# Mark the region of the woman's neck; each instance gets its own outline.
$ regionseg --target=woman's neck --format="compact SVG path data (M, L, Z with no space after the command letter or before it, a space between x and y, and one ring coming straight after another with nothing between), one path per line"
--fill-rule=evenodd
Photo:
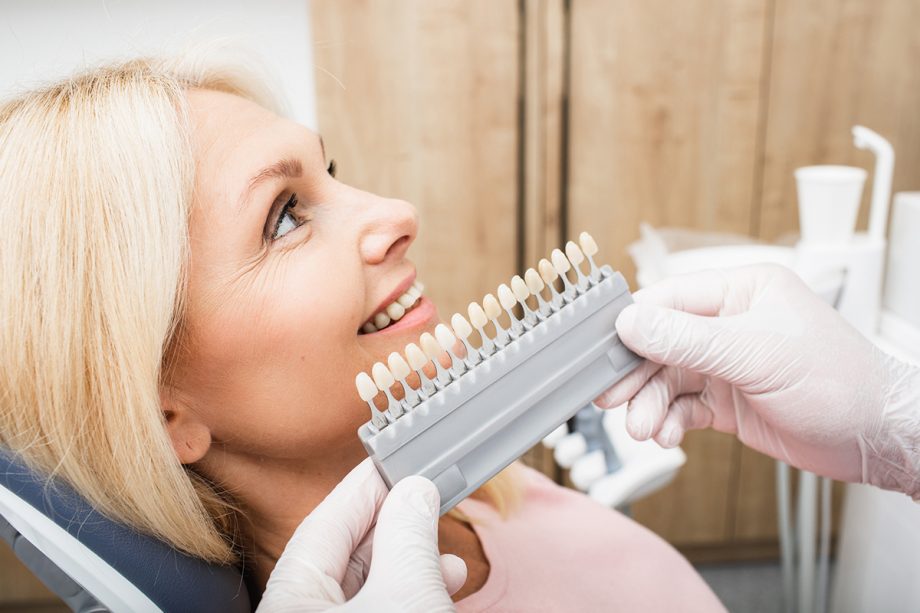
M226 452L210 460L207 468L222 467L220 474L206 471L211 478L225 485L234 497L244 516L241 525L244 549L247 553L246 563L249 587L258 594L262 592L277 561L293 533L303 520L350 471L367 456L357 439L354 445L345 444L335 452L313 460L284 460ZM439 524L439 548L442 553L452 553L464 559L470 572L467 582L456 597L463 597L476 591L484 584L489 572L489 565L475 532L464 522L445 516Z
M295 530L303 520L345 476L349 471L367 456L357 439L353 444L349 442L319 458L301 459L286 459L258 456L217 449L203 464L202 469L208 477L227 488L242 513L240 524L244 548L247 556L245 563L254 588L261 593L275 564Z

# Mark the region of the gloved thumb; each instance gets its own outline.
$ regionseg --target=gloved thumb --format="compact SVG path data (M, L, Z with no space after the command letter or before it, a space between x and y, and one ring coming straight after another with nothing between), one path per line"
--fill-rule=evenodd
M734 361L734 354L743 348L731 341L732 336L723 334L731 318L706 317L651 304L636 303L625 308L620 314L616 322L616 327L620 340L634 352L656 363L684 368L706 375L723 376Z
M439 492L432 482L422 477L412 476L403 479L395 485L381 507L374 536L372 561L367 583L358 598L373 595L374 603L367 603L377 611L453 611L454 607L447 589L448 582L454 588L465 580L466 568L460 559L453 556L442 558L439 553L437 539ZM445 578L444 571L451 576Z

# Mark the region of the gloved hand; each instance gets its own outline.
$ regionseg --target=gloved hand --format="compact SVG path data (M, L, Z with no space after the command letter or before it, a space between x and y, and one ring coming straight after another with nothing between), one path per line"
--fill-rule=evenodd
M870 483L920 498L920 370L885 354L854 329L834 309L817 298L794 273L779 266L754 266L673 277L634 294L636 304L624 309L615 325L623 343L649 360L594 402L607 409L628 401L627 430L640 441L652 437L665 448L678 445L687 430L708 427L735 434L746 445L799 468L839 480Z
M466 579L466 565L457 555L439 555L437 544L439 494L433 483L421 477L409 477L402 480L390 492L368 458L357 466L298 527L273 570L257 611L263 613L276 613L284 611L338 611L421 612L454 610L450 595L461 588Z

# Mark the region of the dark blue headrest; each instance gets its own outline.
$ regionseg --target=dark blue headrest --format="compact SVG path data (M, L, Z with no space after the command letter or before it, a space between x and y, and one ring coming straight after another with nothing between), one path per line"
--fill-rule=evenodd
M247 613L251 611L249 596L238 568L212 565L177 551L161 541L138 533L101 515L84 499L63 483L52 482L32 471L8 450L0 449L0 484L41 512L95 553L140 590L164 612L185 611L228 613Z

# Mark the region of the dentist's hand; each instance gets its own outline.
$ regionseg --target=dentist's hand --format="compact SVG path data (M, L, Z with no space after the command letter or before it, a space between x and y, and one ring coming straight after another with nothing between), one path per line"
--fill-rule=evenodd
M261 613L275 613L283 611L324 611L437 612L454 610L450 595L461 588L466 579L466 565L454 555L439 555L437 540L439 497L436 486L422 477L409 477L401 481L389 492L369 458L357 466L298 527L274 568L257 611Z
M652 438L665 447L678 445L687 430L709 427L736 435L748 446L800 468L843 481L866 482L920 497L920 370L886 355L853 328L836 311L813 294L794 273L778 266L755 266L674 277L636 293L635 304L624 310L615 325L623 343L649 360L595 401L607 409L629 401L627 429L638 441Z

